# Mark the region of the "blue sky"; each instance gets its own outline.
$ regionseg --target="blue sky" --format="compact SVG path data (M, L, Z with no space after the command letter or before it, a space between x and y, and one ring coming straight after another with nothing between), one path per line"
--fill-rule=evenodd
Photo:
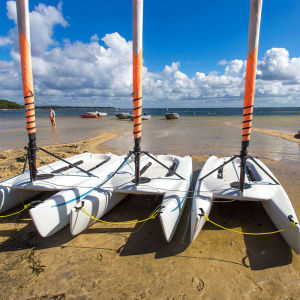
M232 1L172 0L144 0L143 56L144 62L143 98L145 107L207 107L242 106L244 85L245 63L247 52L249 13L250 1L236 0ZM131 43L132 37L131 0L89 0L85 1L75 0L30 0L31 39L33 59L33 72L35 84L35 93L40 105L77 105L131 107ZM265 0L263 4L259 50L255 106L300 106L300 8L298 0L281 1L275 0ZM1 1L0 12L1 23L0 34L0 98L22 103L21 81L15 79L20 75L20 71L14 14L14 1Z

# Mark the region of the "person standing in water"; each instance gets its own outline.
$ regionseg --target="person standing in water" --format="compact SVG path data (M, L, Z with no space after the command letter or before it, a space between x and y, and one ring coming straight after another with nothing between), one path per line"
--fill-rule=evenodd
M51 109L53 108L49 108L49 114L50 120L52 124L52 127L56 127L55 118L55 114L54 110Z

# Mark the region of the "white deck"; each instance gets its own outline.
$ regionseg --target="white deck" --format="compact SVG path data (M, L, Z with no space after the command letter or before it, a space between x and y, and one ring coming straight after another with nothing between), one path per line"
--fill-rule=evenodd
M165 237L167 241L171 241L176 229L185 205L192 175L192 161L190 156L181 157L170 155L161 155L154 157L169 168L176 162L176 167L175 172L182 176L184 180L175 175L166 176L170 172L165 168L147 156L143 156L140 163L142 168L150 162L151 165L142 176L152 180L147 183L141 183L137 186L131 181L135 178L134 173L134 162L126 166L104 185L101 190L94 191L89 197L83 197L84 207L88 213L98 219L100 218L112 208L108 203L117 203L123 199L127 194L159 194L164 195L160 211L160 219ZM71 214L71 232L74 236L90 226L95 222L79 209L73 208Z

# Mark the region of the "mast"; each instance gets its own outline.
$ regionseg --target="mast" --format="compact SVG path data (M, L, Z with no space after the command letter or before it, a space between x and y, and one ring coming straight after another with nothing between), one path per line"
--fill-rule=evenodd
M251 127L252 123L253 109L255 86L257 63L257 59L259 39L262 5L263 0L251 0L250 7L250 14L249 27L248 40L247 61L245 81L244 102L243 114L242 137L242 146L240 154L241 161L240 182L240 190L242 193L244 189L245 173L246 164L247 156L247 148L250 142Z
M134 127L133 131L134 137L135 169L135 182L136 186L140 183L140 157L141 149L140 145L141 141L141 129L142 101L142 37L143 15L143 0L132 0L132 11L133 33L133 93L133 105L134 123Z
M28 0L16 0L18 26L19 38L20 52L22 75L25 110L26 117L27 123L27 128L29 140L27 151L27 156L29 160L30 179L32 181L37 179L36 164L36 128L35 119L34 96L31 55L30 40L30 34L29 15Z

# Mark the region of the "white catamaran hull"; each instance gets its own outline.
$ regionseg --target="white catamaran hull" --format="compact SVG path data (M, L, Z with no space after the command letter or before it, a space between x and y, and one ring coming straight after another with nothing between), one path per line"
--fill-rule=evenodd
M115 113L115 116L120 119L129 119L132 114L128 113Z
M98 115L102 117L105 116L107 116L107 113L105 112L100 112L97 111L93 112L87 112L88 115Z
M38 180L30 182L29 172L22 174L1 182L0 189L1 213L44 191L58 191L52 197L38 204L35 203L29 212L32 219L37 230L42 237L50 236L68 224L70 219L69 215L71 210L80 200L83 197L93 190L106 179L111 172L115 171L124 160L124 156L117 156L110 153L102 154L97 154L85 153L66 159L68 161L95 176L90 176L62 161L58 161L42 167L38 169Z
M119 172L100 189L95 191L82 199L81 203L77 207L72 209L70 225L71 225L71 233L75 235L81 232L96 222L78 208L82 205L87 212L95 218L99 219L115 205L121 201L127 194L150 194L163 195L159 216L165 237L168 242L172 239L178 224L184 208L192 176L192 161L190 156L181 157L170 155L159 155L154 157L169 168L173 167L175 172L185 179L180 179L177 175L169 173L167 169L159 164L149 157L145 155L140 159L141 169L149 163L151 164L141 177L141 182L145 177L152 180L145 183L141 183L137 186L132 181L135 177L133 172L134 168L134 162L124 168Z
M174 112L170 113L165 113L165 117L168 119L179 119L180 115L177 113L172 113Z
M207 174L227 161L231 159L230 157L221 158L219 159L215 156L211 156L204 165L197 180L192 204L191 219L191 242L193 242L201 230L204 225L206 220L201 214L203 211L207 217L210 212L214 199L222 199L246 201L261 201L263 207L278 230L284 229L292 226L288 216L292 216L293 221L298 222L294 209L286 193L280 184L276 184L273 180L252 161L248 159L246 164L248 168L245 183L250 188L245 188L242 194L238 188L231 187L231 183L239 181L240 167L240 159L237 158L223 167L221 171L217 171L200 181L199 179ZM298 223L294 227L281 233L283 237L293 250L298 254L300 253L300 228ZM254 159L264 170L276 180L275 176L271 172L260 160ZM254 177L251 178L251 171Z
M151 115L142 115L141 118L143 120L150 120L151 119ZM129 118L133 121L134 120L134 116L132 115L131 114Z

